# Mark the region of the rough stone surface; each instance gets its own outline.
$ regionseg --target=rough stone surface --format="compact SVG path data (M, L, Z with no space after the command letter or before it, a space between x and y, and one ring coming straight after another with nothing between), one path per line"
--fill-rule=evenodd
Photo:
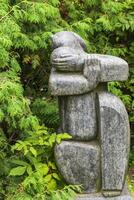
M99 55L100 65L101 70L100 71L100 82L118 81L123 81L128 79L129 71L127 62L120 58L114 56L104 55Z
M84 195L83 197L77 198L77 200L126 200L130 200L129 195L121 194L122 189L125 181L130 143L130 133L128 117L125 107L119 99L106 91L107 82L112 81L122 81L128 79L128 64L120 58L108 55L92 54L88 54L86 51L86 46L82 38L73 32L63 31L52 36L53 50L51 57L52 69L49 82L49 86L51 94L58 97L61 122L60 128L61 132L66 132L70 133L75 141L64 141L55 147L55 156L60 172L69 184L83 184L85 192L89 194L88 196ZM91 195L90 194L99 190L103 195L103 196L99 194Z
M52 70L49 82L50 90L53 95L70 95L83 94L93 90L97 86L99 82L105 82L117 80L121 80L122 81L128 79L128 64L122 59L114 56L95 54L88 54L84 51L85 49L85 44L82 38L75 33L64 31L66 32L61 32L56 34L52 37L53 45L54 50L51 57L51 61L53 69ZM81 72L81 75L76 73Z
M49 88L52 95L57 96L75 95L80 94L87 93L89 90L89 84L86 78L81 74L66 73L64 74L58 73L53 70L51 73L49 80Z
M98 56L97 56L94 54L88 54L86 60L85 58L85 63L84 67L83 72L84 77L88 80L89 87L89 91L90 91L96 88L96 87L100 81L100 72L101 74L100 69L101 71L100 60L99 62Z
M51 59L52 63L56 69L57 71L70 72L82 72L83 70L85 55L86 55L84 51L83 53L83 49L82 51L77 49L78 50L68 47L60 47L56 49L52 52ZM68 62L66 65L66 62L65 58L68 57Z
M128 80L127 79L129 74L129 70L128 65L126 61L118 57L108 55L96 54L88 54L88 58L86 62L86 66L89 68L89 73L91 70L92 66L94 66L94 63L98 64L96 66L99 66L100 68L98 75L98 81L101 82L118 81ZM93 73L92 79L96 79L96 77ZM90 73L89 74L89 78L90 77ZM88 74L87 72L85 75L85 77L87 73ZM97 67L96 68L97 71Z
M84 41L80 36L73 32L65 31L61 31L63 32L59 32L53 35L52 37L53 49L55 49L61 47L71 47L78 50L79 49L87 50L86 49L86 45Z
M84 142L64 141L62 141L61 144L55 146L55 156L59 170L65 179L69 184L74 184L83 185L86 192L90 193L91 192L97 192L99 188L100 176L100 149L97 143L93 142L88 143Z
M100 128L100 136L101 154L101 158L102 180L102 190L104 191L104 195L106 191L108 197L109 195L107 191L114 191L121 191L125 180L125 175L127 168L129 151L130 141L130 133L128 117L125 107L119 98L109 93L105 92L101 92L100 94L99 92L99 102L100 112L99 116Z
M133 199L128 190L126 186L125 186L120 196L114 197L108 197L108 198L101 196L103 195L99 193L93 194L87 194L79 195L74 199L77 200L133 200Z
M91 94L88 94L73 96L59 97L60 112L61 132L65 132L70 133L73 137L73 139L84 141L82 140L89 140L94 139L96 138L97 130L96 112L95 103L95 94L93 93L89 93Z

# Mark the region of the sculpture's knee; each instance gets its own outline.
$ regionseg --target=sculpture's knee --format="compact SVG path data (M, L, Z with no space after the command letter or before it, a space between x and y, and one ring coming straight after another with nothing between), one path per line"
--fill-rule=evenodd
M130 134L128 116L125 107L119 98L107 92L101 92L98 96L100 112L98 118L99 116L100 128L100 142L101 148L102 178L102 188L104 192L104 195L108 196L112 196L111 191L114 191L113 194L115 197L115 191L121 191L123 187L124 183L127 165L129 152Z

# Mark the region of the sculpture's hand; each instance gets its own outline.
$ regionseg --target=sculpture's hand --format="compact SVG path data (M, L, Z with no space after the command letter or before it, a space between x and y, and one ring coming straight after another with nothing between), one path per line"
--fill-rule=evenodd
M74 72L81 71L83 70L84 62L85 58L84 58L83 54L79 54L76 50L70 48L64 47L63 48L59 48L55 50L54 51L51 58L51 62L52 64L57 70L62 71L68 71L68 72L72 71Z
M84 60L81 56L76 54L74 55L69 54L67 55L63 55L62 57L54 59L52 62L52 63L55 67L57 70L64 71L82 71L84 62Z

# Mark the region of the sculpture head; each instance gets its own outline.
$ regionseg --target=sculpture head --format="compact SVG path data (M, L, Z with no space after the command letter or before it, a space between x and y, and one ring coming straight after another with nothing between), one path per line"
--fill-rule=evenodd
M84 65L84 61L86 54L84 50L85 48L86 50L86 46L83 39L75 33L71 32L63 31L65 32L59 32L52 36L53 48L54 48L53 52L51 56L51 62L54 68L59 71L66 71L71 72L69 71L76 72L82 72Z
M61 47L70 47L76 49L80 49L86 51L86 45L84 41L80 36L75 33L67 31L62 31L64 32L59 32L54 35L51 37L53 45L53 49L55 49Z

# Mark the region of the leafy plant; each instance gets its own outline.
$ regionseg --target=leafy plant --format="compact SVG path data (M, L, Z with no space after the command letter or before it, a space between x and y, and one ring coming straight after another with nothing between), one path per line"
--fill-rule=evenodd
M129 189L132 195L134 196L134 180L131 180L128 176L128 183Z
M38 115L38 117L42 123L43 123L48 127L58 129L59 127L59 115L57 102L54 100L53 100L49 99L51 100L38 98L34 100L31 106L32 111L37 117Z
M134 129L134 66L134 39L134 11L134 4L133 0L116 1L112 0L107 0L103 1L97 0L44 0L0 0L0 126L0 165L1 169L0 174L0 199L42 199L44 198L53 200L60 199L70 199L69 195L74 195L73 190L79 189L74 186L65 186L56 168L54 169L55 164L53 157L53 145L68 135L57 136L51 129L47 129L46 126L57 129L59 122L56 103L52 100L48 91L48 81L50 69L50 64L49 60L51 51L51 47L50 36L59 31L66 30L73 31L81 35L87 44L88 52L117 55L125 59L130 64L130 75L129 80L124 83L110 83L109 90L119 96L124 102L128 111L131 124L131 133ZM51 191L48 187L50 181L53 180L50 186L56 189ZM47 182L43 181L47 176L52 179Z
M66 187L62 190L58 190L58 188L63 188L65 184L63 182L55 164L53 158L53 148L56 142L60 143L62 139L69 139L72 137L67 134L60 134L52 133L46 128L42 126L37 126L33 131L29 131L27 137L23 140L18 140L12 147L12 151L14 156L11 157L10 162L14 167L10 170L9 177L13 177L13 180L17 183L16 185L17 191L9 192L8 200L11 195L13 200L18 198L18 191L20 191L21 195L19 193L19 197L21 200L21 196L31 199L44 199L44 196L46 196L46 199L51 199L55 196L58 195L61 200L63 195L67 195L71 200L71 196L75 195L73 189L77 190L80 188L77 186L72 186ZM72 193L67 194L68 190Z

